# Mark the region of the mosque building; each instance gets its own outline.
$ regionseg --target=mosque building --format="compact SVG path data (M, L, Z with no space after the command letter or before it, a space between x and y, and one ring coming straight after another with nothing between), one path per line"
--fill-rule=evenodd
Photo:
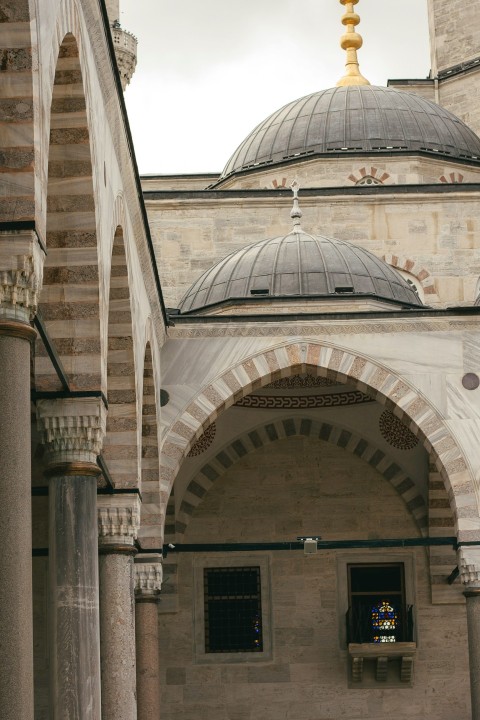
M447 0L423 0L428 4L432 66L428 78L390 81L387 87L372 86L359 70L358 0L339 0L347 67L337 86L289 102L257 125L231 156L220 174L139 177L123 96L135 68L137 40L119 24L119 0L0 0L1 71L0 234L0 527L5 544L0 559L0 717L4 720L367 720L480 720L480 325L480 4Z

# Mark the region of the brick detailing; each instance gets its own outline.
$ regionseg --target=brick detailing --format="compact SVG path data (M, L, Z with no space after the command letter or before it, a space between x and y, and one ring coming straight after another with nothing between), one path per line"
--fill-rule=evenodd
M412 259L391 254L383 255L383 260L388 264L394 267L409 273L417 279L421 285L425 294L425 300L427 304L439 301L435 286L435 282L429 271L422 267Z
M261 387L281 377L308 372L321 375L337 382L354 384L390 410L395 409L395 415L419 438L432 457L445 485L456 520L457 537L463 541L479 539L478 531L472 528L468 516L469 511L477 513L477 507L474 480L463 455L442 416L414 387L399 381L400 377L388 369L379 365L371 358L358 355L313 341L298 343L289 341L249 359L263 369L255 387ZM241 363L224 373L236 378L243 391L234 394L222 375L198 394L172 427L165 432L164 448L176 444L183 458L208 424L214 421L222 410L231 406L239 397L251 391L252 384ZM162 452L160 471L161 485L167 498L182 462L178 456L174 458ZM269 369L272 365L272 354L275 354L277 369L273 378ZM176 430L177 426L183 428L185 435L179 435ZM201 414L206 418L202 422L196 418ZM461 504L461 513L457 507L457 503ZM442 442L448 439L448 447ZM213 466L210 471L217 472Z
M394 488L404 501L423 535L426 535L428 518L426 505L413 482L404 470L394 461L369 442L351 431L307 418L285 418L257 428L240 436L223 448L205 464L188 485L182 499L176 520L176 540L180 542L180 536L186 532L190 518L213 484L235 463L246 455L255 452L258 448L288 437L301 436L322 440L338 446L362 459L376 469Z
M149 549L160 547L163 539L161 530L164 519L160 495L158 449L158 434L154 372L154 367L150 343L146 344L143 376L142 419L141 483L142 499L141 526L139 533L139 540L142 548Z
M383 184L390 178L390 174L386 171L382 171L372 165L369 170L365 167L359 168L358 175L351 173L347 178L356 185L378 185Z
M124 241L122 231L118 228L113 243L109 302L107 374L107 394L109 405L107 424L107 434L104 445L104 455L115 486L119 488L136 488L139 484L139 469L137 445L137 410L135 381L136 377L133 350L131 304Z
M61 350L60 355L73 390L101 389L101 370L99 304L99 283L96 220L92 174L91 152L84 91L77 44L72 34L66 34L59 51L52 96L47 197L47 240L48 254L45 261L44 280L40 309L50 336ZM58 389L58 381L46 357L39 355L36 365L37 390ZM88 349L80 353L76 344L78 340L86 341Z
M462 184L464 180L464 176L460 173L452 172L447 175L440 176L439 181L444 184Z
M457 554L455 549L445 546L437 547L431 546L429 550L430 579L432 603L437 604L456 603L464 604L463 587L459 580L452 585L448 584L447 580L457 564ZM455 535L455 519L452 512L448 495L441 477L435 466L431 465L429 473L428 532L429 537L446 537Z

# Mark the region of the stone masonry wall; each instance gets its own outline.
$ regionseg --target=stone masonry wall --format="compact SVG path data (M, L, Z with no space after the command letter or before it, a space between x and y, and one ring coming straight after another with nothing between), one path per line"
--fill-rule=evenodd
M475 300L477 283L480 272L480 201L472 194L463 194L459 185L458 194L439 193L437 197L400 195L385 197L304 196L300 201L303 213L302 224L304 231L345 240L366 248L379 257L391 255L413 261L433 278L430 290L426 291L425 302L431 304L435 290L442 305L469 304ZM166 305L176 308L183 295L200 275L230 253L255 242L288 233L292 227L290 218L291 196L283 193L277 197L255 197L253 193L245 198L151 200L147 205Z
M342 718L380 720L390 717L400 720L466 720L470 718L465 615L463 606L431 606L426 551L419 549L404 551L361 550L321 552L308 558L301 551L237 553L237 559L266 564L272 606L263 608L271 620L272 651L265 661L247 662L240 654L229 663L219 654L199 655L198 638L202 633L202 597L198 590L198 569L204 562L231 563L233 554L178 555L179 613L160 616L161 665L165 672L162 693L162 720L338 720ZM323 539L344 539L418 536L419 532L400 497L370 465L322 441L297 437L277 442L243 459L218 480L195 512L184 541L190 543L233 541L248 542L292 540L305 534L320 533ZM384 686L350 686L344 627L345 597L345 562L401 560L413 567L413 576L407 580L407 593L415 605L418 648L412 687L402 686L392 677Z
M465 0L428 0L429 4L430 30L433 54L436 58L436 68L434 63L434 74L447 68L480 56L480 4L476 2L465 2Z

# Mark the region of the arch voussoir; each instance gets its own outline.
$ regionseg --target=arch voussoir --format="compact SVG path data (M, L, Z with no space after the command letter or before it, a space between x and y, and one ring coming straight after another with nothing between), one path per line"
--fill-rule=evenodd
M229 369L212 383L203 389L171 429L168 440L183 448L182 458L177 450L173 453L175 462L165 454L165 465L162 469L162 480L169 493L182 460L206 427L217 418L220 413L239 399L250 393L254 387L261 387L278 378L309 370L335 381L351 383L388 408L407 425L416 436L420 437L427 451L432 453L434 463L443 479L457 523L458 533L471 538L475 531L477 539L480 529L480 520L476 529L472 529L472 523L478 514L474 482L461 450L451 432L436 410L428 403L427 399L395 373L365 356L319 342L310 341L304 343L296 341L263 351L249 357ZM468 507L468 518L463 518L457 511L459 501L463 507ZM184 438L179 442L177 431L181 426Z

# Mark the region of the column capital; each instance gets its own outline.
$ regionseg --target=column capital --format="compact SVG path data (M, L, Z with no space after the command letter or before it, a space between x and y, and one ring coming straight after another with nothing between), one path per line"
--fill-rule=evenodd
M100 552L125 551L135 551L134 541L137 537L140 524L140 513L141 503L138 494L108 495L98 495L97 500L99 546Z
M135 595L138 602L153 601L158 601L161 589L163 578L162 556L159 554L140 554L135 558L134 567Z
M37 424L47 450L47 461L50 466L48 472L52 474L70 474L85 475L100 474L100 470L96 470L96 459L100 453L106 429L106 410L101 398L61 398L57 399L38 400L36 405L37 413Z
M42 286L44 253L35 231L21 229L4 231L0 229L0 325L16 323L29 324L36 313L39 293Z
M458 551L458 565L460 573L461 582L465 585L467 590L471 590L480 589L480 546L461 546Z

